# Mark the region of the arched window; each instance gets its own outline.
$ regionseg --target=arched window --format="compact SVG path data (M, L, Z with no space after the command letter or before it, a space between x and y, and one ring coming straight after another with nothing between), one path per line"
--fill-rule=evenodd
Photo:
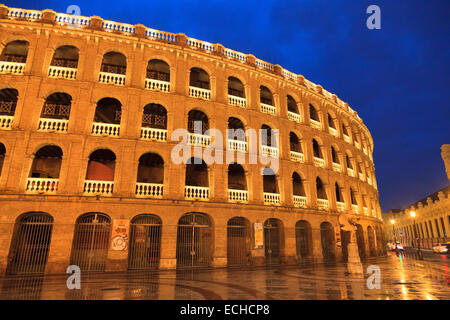
M228 139L230 140L234 140L245 141L245 129L244 125L240 119L234 117L230 117L228 120L228 130L229 128L228 135Z
M63 154L61 148L57 146L46 146L39 149L35 154L29 175L30 178L44 178L57 179L59 178L60 170L62 159Z
M234 217L228 220L227 227L227 265L246 265L250 262L251 258L251 251L250 236L251 232L250 227L250 223L247 218L239 217Z
M103 57L101 68L101 72L124 75L126 74L126 58L123 54L116 52L107 52Z
M352 169L353 169L353 166L349 156L348 155L347 153L346 156L346 162L347 168Z
M335 149L332 145L331 147L332 161L334 163L340 164L338 163L340 163L339 158Z
M142 127L145 127L159 129L167 129L167 111L162 105L158 104L150 103L144 107L142 123Z
M320 122L318 113L315 107L311 104L309 104L310 115L310 119L314 120L315 121Z
M323 156L321 148L318 142L314 139L312 141L313 145L313 149L314 157L318 158L323 159Z
M94 122L100 123L115 124L120 124L121 118L121 103L117 99L111 98L102 98L97 104L94 118Z
M323 184L322 180L318 177L316 179L316 184L317 198L319 199L328 200L326 192L325 187Z
M272 131L271 127L265 124L263 124L261 128L261 142L263 146L275 147L276 148L277 147L276 142L275 136L273 131Z
M299 153L303 153L302 150L301 145L298 138L296 134L292 132L290 132L290 151L296 152Z
M210 84L210 79L208 73L202 69L198 68L192 68L190 72L190 86L193 87L210 90L211 89Z
M293 195L296 196L300 196L305 197L306 195L303 182L300 176L297 172L294 172L292 176L293 186Z
M3 143L0 143L0 176L1 176L4 160L6 156L6 149Z
M293 112L291 113L299 114L297 105L296 101L291 97L293 96L287 95L287 104L288 112Z
M347 136L348 138L348 133L346 124L343 122L342 125L342 129L343 135Z
M61 46L56 49L54 54L50 65L53 66L60 67L77 69L78 65L79 55L79 49L73 46Z
M9 88L0 90L0 129L7 129L11 127L12 122L15 112L17 104L18 96L18 92L16 89Z
M116 156L113 152L107 149L100 149L93 152L89 157L89 159L86 176L86 180L109 181L114 181L114 176Z
M137 182L141 183L164 184L164 162L162 158L158 154L152 153L146 153L140 157L139 161L137 177Z
M147 79L157 80L159 81L170 82L170 66L164 61L156 59L155 59L148 61L146 76Z
M330 128L336 129L336 127L333 119L331 115L328 112L328 124Z
M187 162L186 167L185 184L186 186L203 187L209 187L208 168L206 164L202 159L196 158L190 158Z
M41 112L39 123L38 130L42 131L46 131L67 132L68 128L68 122L70 114L72 97L65 93L58 92L51 95L47 97Z
M237 190L247 190L247 187L245 171L242 166L236 163L233 163L229 165L228 170L228 189Z
M264 168L263 173L263 192L266 193L278 194L279 192L275 174L274 171L270 168Z
M195 133L199 134L201 131L201 134L205 134L206 131L209 130L209 121L207 115L201 111L197 110L191 110L188 115L188 131L191 133Z
M19 63L26 63L28 51L29 43L26 41L21 40L17 40L9 43L5 46L0 57L0 61Z
M344 197L343 199L342 191L338 183L336 181L335 185L335 189L336 199L337 202L344 202Z
M245 98L245 91L244 86L240 80L238 78L234 77L229 77L228 80L228 95L243 98Z
M355 193L351 187L350 186L350 191L351 201L352 205L357 205L357 201L356 198Z
M264 86L260 86L260 102L264 104L272 106L274 105L273 101L273 97L272 93L268 88Z

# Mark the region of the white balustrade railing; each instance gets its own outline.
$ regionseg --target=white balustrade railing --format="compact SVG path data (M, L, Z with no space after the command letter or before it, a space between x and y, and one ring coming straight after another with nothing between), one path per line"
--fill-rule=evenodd
M188 37L190 38L187 38L186 43L188 46L194 49L198 49L206 51L207 53L211 53L214 52L214 45L208 42L192 38Z
M8 17L12 19L25 19L29 21L36 21L41 19L42 15L41 11L23 9L19 8L8 8Z
M113 181L105 181L89 180L85 180L84 185L84 189L83 191L85 195L103 195L108 196L112 195L113 191L114 183Z
M304 163L304 154L299 152L294 151L290 151L290 153L291 161Z
M25 66L25 63L12 62L4 61L0 61L0 74L4 73L8 73L20 75L23 74Z
M247 152L248 149L248 145L246 141L228 139L228 150L233 151Z
M317 203L319 211L320 210L328 210L329 206L328 200L326 199L317 199Z
M322 127L321 124L322 123L313 119L310 119L310 123L312 128L319 129L319 131Z
M53 78L61 78L71 80L75 80L76 78L77 72L77 68L71 68L55 66L50 66L49 68L48 77Z
M260 103L260 108L261 112L273 115L277 114L276 113L276 108L274 106L262 103Z
M241 62L241 63L245 63L246 61L246 55L242 53L226 48L224 48L224 56L225 56L229 59L237 60Z
M341 165L339 163L335 163L333 162L332 164L333 170L337 172L341 172Z
M363 181L364 181L364 174L362 173L358 173L359 177L360 180Z
M145 33L146 37L150 38L150 40L158 40L170 42L175 42L177 41L177 37L176 34L171 33L154 29L150 28L147 28Z
M69 120L63 119L40 118L39 120L38 131L49 132L67 132L68 128Z
M0 115L0 129L7 130L7 129L11 129L11 126L14 119L14 116L12 116Z
M280 194L277 194L264 192L264 204L267 205L279 205L281 201L281 199Z
M248 191L246 190L240 190L232 189L228 189L228 200L231 202L248 202Z
M72 28L82 28L90 26L91 21L90 17L87 17L69 14L59 13L56 14L55 22L60 25L66 25Z
M306 208L307 206L307 200L306 196L300 196L294 195L293 198L294 205L295 207L299 207Z
M363 207L363 209L364 215L368 216L369 215L369 211L367 207Z
M163 184L145 183L138 183L140 182L136 183L136 195L137 197L146 198L162 198L163 196L163 191L164 187Z
M369 185L372 185L372 181L370 177L367 177L367 181Z
M354 177L354 170L350 168L347 168L347 172L349 176Z
M338 131L335 129L331 127L329 127L329 130L330 134L336 137L338 136Z
M350 137L348 135L344 134L343 135L344 141L348 143L350 143Z
M278 148L268 146L264 146L263 144L261 151L262 149L262 155L265 157L269 158L269 157L273 158L277 158L279 157L279 153Z
M99 75L99 82L101 83L108 84L112 84L120 86L124 86L125 84L125 82L126 76L122 74L111 73L105 72L100 72Z
M368 155L367 150L364 146L363 148L363 153L367 156Z
M275 67L271 64L260 59L256 59L255 62L257 67L261 69L267 70L268 71L273 72L274 68Z
M337 211L340 212L344 212L345 210L345 204L346 203L342 202L337 201L336 203Z
M188 137L187 137L189 145L196 145L205 146L205 147L211 144L211 136L199 134L188 133Z
M301 121L301 117L300 114L295 113L290 111L288 111L288 119L292 121L294 121L298 123L302 122Z
M104 123L94 122L92 128L92 135L101 136L109 136L118 137L120 133L120 125L118 124L112 124Z
M145 88L149 90L159 91L166 92L170 92L170 82L146 78L145 83Z
M356 148L360 149L361 148L360 143L355 140L355 144Z
M297 83L298 80L298 76L294 73L287 70L283 68L282 71L282 76L289 80L291 80Z
M108 32L118 32L122 33L126 35L135 34L135 28L133 25L129 24L116 22L112 21L104 20L102 26L103 29Z
M321 168L325 167L325 160L321 158L315 157L314 156L314 161L313 161L315 166L319 167L323 167Z
M359 214L359 209L358 205L356 205L352 204L352 210L354 214Z
M209 200L209 187L186 186L185 186L185 199L190 200Z
M58 187L59 183L59 179L43 178L29 178L27 179L26 188L26 193L47 194L56 194Z
M246 108L247 103L246 98L239 97L232 95L228 95L228 100L230 105L238 106L244 108Z
M211 90L190 86L189 89L189 94L191 97L198 98L208 100L212 99L211 98Z
M166 129L159 129L146 127L142 127L141 130L141 139L146 140L154 141L167 142L168 132Z

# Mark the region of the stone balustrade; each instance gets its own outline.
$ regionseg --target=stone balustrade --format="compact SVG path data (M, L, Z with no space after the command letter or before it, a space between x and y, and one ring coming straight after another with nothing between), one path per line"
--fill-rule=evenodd
M315 157L314 157L313 161L315 166L317 167L321 167L321 168L325 167L325 160L321 158Z
M153 79L148 79L148 77L145 81L145 88L149 90L159 91L166 92L170 92L170 82L157 80Z
M209 200L210 194L210 192L209 187L188 186L185 186L185 199L188 200Z
M298 123L302 122L301 121L301 117L300 114L295 113L290 111L288 111L288 119L292 121L294 121Z
M333 171L337 172L341 172L341 165L338 163L334 163L333 161L332 165Z
M247 190L240 190L232 189L228 189L228 200L231 202L248 202L249 197L248 192Z
M305 196L300 196L294 195L293 198L294 205L295 207L306 208L307 206L307 197Z
M163 192L164 188L163 184L147 183L138 183L140 182L136 183L136 196L140 198L162 198L163 196Z
M191 97L198 98L206 100L210 100L211 98L211 90L190 86L189 89L189 94Z
M161 129L146 127L142 127L141 130L141 134L140 138L143 140L166 142L168 137L168 131L165 129Z
M262 154L264 157L271 158L278 158L279 156L279 152L278 148L268 146L264 146L263 144L262 149Z
M228 150L233 151L237 151L246 153L248 150L248 145L246 141L228 139L228 144L227 146Z
M299 152L294 151L290 151L291 162L292 161L297 162L304 163L304 154Z
M0 74L3 74L8 73L18 75L22 75L26 64L24 63L12 62L4 61L0 61Z
M355 214L359 214L359 209L358 205L352 204L352 212Z
M197 134L192 133L188 133L188 135L187 140L190 145L198 145L206 147L207 146L211 144L211 136L207 135Z
M56 132L63 133L67 132L68 128L69 121L66 119L56 119L44 118L40 118L39 120L38 131L47 132Z
M328 210L329 208L329 201L326 199L322 199L318 198L317 201L317 205L319 210Z
M11 126L14 119L14 116L0 115L0 129L5 130L7 130L11 129Z
M45 178L28 178L27 180L26 187L26 191L27 193L38 194L56 194L58 187L59 183L59 179Z
M345 204L346 203L342 202L337 201L336 203L337 211L340 212L344 212L345 210Z
M230 105L238 106L239 107L246 108L247 104L247 102L246 98L239 97L232 95L228 95L228 100Z
M83 191L84 195L93 196L99 195L106 196L111 196L113 192L114 182L112 181L105 181L89 180L85 180L84 185L84 189Z
M270 193L264 192L264 204L267 205L280 205L281 199L281 198L280 194L272 193Z
M92 135L100 136L104 136L119 137L120 131L120 125L118 124L112 124L104 123L94 122L92 128Z
M76 80L77 70L76 68L71 68L55 66L50 66L49 68L48 77L53 78L61 78L71 80Z
M310 123L312 128L316 129L321 130L322 127L321 122L317 121L313 119L310 119Z
M99 81L100 83L117 85L120 86L124 86L125 84L125 82L126 76L122 74L111 73L105 72L100 72L99 75Z
M272 115L275 115L276 113L276 108L274 106L262 103L260 103L260 108L261 112Z

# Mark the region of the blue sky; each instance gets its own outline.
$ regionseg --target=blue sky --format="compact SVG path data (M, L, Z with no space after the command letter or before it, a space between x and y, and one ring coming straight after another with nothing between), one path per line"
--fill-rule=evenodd
M153 28L177 33L182 32L189 36L214 43L220 43L234 50L252 54L261 59L280 65L293 72L302 74L308 79L335 93L357 111L371 132L375 143L374 158L382 208L386 211L392 208L403 208L449 184L441 157L440 145L450 142L450 29L450 1L444 0L413 1L399 0L355 0L237 1L233 0L225 1L83 1L73 0L69 1L4 1L7 6L34 9L50 8L58 12L65 12L68 6L74 4L81 8L81 15L89 16L98 15L105 19L136 24L140 23ZM366 8L373 3L381 8L381 30L367 30L366 25Z

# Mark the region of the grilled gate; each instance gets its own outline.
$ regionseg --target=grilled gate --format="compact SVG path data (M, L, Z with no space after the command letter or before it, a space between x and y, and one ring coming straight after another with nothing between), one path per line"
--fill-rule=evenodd
M303 263L307 262L307 259L310 255L310 249L311 245L310 238L310 228L309 224L305 221L300 221L296 224L295 229L296 240L297 262L299 263Z
M366 258L365 249L364 233L363 229L361 225L357 225L356 235L357 237L357 242L360 259L362 259L362 260Z
M144 214L146 215L139 215L132 220L130 226L130 246L128 260L128 269L157 269L159 266L161 242L161 221L157 216Z
M8 261L7 273L12 275L19 274L39 274L45 272L45 266L47 261L53 225L53 217L45 213L31 213L23 216L16 224L13 239L10 250Z
M186 267L206 267L210 265L212 258L212 254L211 250L212 246L212 241L211 232L212 232L210 219L206 215L199 213L191 213L183 216L179 221L177 231L177 250L176 254L177 260L177 267L181 268Z
M82 271L104 271L105 269L109 244L111 228L111 220L107 215L100 213L89 213L79 217L76 224L71 256L71 264L79 266Z
M265 222L264 227L264 237L265 251L266 263L270 265L271 264L280 264L280 230L278 221L274 219L270 219Z
M372 256L376 256L375 239L374 233L373 229L369 226L367 230L368 234L369 249L371 257Z
M343 262L348 262L348 244L350 243L351 233L350 231L345 231L341 229L341 234L342 252L342 256Z
M334 251L335 241L334 230L331 224L326 222L325 222L320 225L321 231L321 237L322 249L323 259L325 263L327 263L334 262L335 258Z
M250 254L248 248L248 224L245 218L236 217L229 220L227 230L227 257L228 265L245 265L249 263L249 258Z

